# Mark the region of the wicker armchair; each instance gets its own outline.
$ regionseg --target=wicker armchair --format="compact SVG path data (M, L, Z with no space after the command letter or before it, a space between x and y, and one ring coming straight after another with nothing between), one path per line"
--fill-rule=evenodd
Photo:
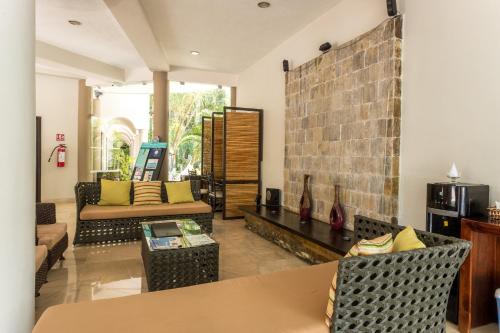
M331 332L445 332L447 302L453 281L469 252L471 244L467 241L420 231L416 231L419 238L428 248L418 250L371 256L346 258L339 261L337 287ZM372 238L389 233L396 235L402 227L356 215L355 222L355 241Z
M40 229L43 229L43 226L56 224L56 208L54 203L36 203L36 214L37 236L36 240L37 244L41 243L40 238ZM56 243L52 245L46 244L48 248L48 254L47 258L48 264L48 269L52 268L53 266L59 259L64 260L63 252L68 248L68 236L67 231L63 237L59 239ZM58 224L59 227L62 224Z
M224 194L223 187L220 182L215 179L213 173L212 173L207 176L208 186L208 201L212 208L213 212L218 212L223 210L224 202Z
M95 205L99 202L101 189L100 183L94 182L80 182L75 185L76 207L76 227L74 240L74 244L95 243L123 241L128 241L141 239L141 222L152 221L166 219L191 219L197 222L205 233L212 233L212 227L213 213L201 213L177 215L157 216L148 216L108 219L92 220L81 220L80 213L86 204ZM201 180L191 180L191 189L193 194L193 198L197 201L201 198L200 188L201 184ZM165 186L161 186L161 196L163 202L168 202ZM133 186L131 192L131 203L133 196Z

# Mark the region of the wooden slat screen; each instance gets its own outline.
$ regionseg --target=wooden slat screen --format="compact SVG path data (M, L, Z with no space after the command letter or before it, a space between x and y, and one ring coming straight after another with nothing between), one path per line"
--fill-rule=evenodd
M259 184L225 184L225 196L226 194L225 203L225 218L230 218L239 217L243 215L243 214L239 209L240 206L247 205L255 205L255 199L258 192Z
M259 116L259 112L226 112L226 129L226 166L225 177L226 181L238 180L241 181L259 181L259 143L260 137Z
M247 205L255 205L256 196L260 193L261 187L260 170L262 143L261 120L263 110L233 107L225 107L224 112L224 186L225 191L223 217L224 219L239 218L245 215L239 209L240 206Z
M202 175L207 175L211 173L211 169L212 147L212 119L203 117L203 129L202 138L203 142L202 161L203 166L202 169Z
M213 155L213 171L215 179L223 179L223 143L224 139L223 126L223 117L219 116L212 117L213 122L212 125L214 126L212 143Z

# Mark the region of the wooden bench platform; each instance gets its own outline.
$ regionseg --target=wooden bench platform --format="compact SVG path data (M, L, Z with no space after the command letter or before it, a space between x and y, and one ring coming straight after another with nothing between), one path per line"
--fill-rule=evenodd
M353 243L353 234L350 230L335 231L331 230L330 225L326 223L313 219L309 224L301 224L299 215L283 208L273 209L263 206L258 208L255 206L244 206L239 208L245 213L246 227L253 232L287 250L294 254L298 257L310 263L315 264L336 260L344 256L349 250Z

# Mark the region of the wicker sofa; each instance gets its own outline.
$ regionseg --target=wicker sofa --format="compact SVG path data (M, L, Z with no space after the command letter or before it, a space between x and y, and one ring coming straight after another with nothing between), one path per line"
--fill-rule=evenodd
M447 300L453 280L470 249L470 242L423 232L417 232L419 238L428 246L424 249L366 257L345 258L338 261L270 274L221 281L213 283L120 298L55 306L45 310L32 333L87 332L144 332L156 330L160 327L168 327L169 331L194 332L270 332L323 332L445 332ZM388 233L398 234L401 227L358 216L355 222L355 239L371 238ZM338 272L337 289L332 327L328 329L323 321L328 295L328 291L334 272ZM134 316L123 315L134 312Z
M212 233L213 212L210 206L200 200L201 196L200 189L201 182L192 180L191 187L195 203L168 204L168 199L165 187L161 185L162 204L149 206L98 206L101 188L98 182L80 182L75 185L76 205L76 226L74 244L97 243L136 240L141 238L141 231L140 222L167 219L181 219L188 218L196 221L205 233ZM132 203L133 201L133 185L130 193Z
M36 203L36 245L45 245L48 250L47 259L48 265L48 269L52 268L59 259L64 260L63 252L68 248L68 242L67 225L64 223L56 223L56 207L54 203Z

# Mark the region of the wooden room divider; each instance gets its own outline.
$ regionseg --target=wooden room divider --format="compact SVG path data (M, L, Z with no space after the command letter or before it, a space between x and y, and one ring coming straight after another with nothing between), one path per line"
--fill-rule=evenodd
M223 143L223 190L224 196L223 219L233 219L243 217L243 213L238 208L243 205L255 205L256 196L261 194L261 174L263 122L263 109L256 109L233 107L225 107L223 114L223 132L224 136Z
M202 138L201 142L202 146L201 171L201 176L206 176L211 173L212 145L212 117L204 116L202 119Z
M224 130L224 122L223 113L219 112L213 112L212 115L212 148L211 167L211 171L215 180L222 180L224 176L223 171L223 152Z

